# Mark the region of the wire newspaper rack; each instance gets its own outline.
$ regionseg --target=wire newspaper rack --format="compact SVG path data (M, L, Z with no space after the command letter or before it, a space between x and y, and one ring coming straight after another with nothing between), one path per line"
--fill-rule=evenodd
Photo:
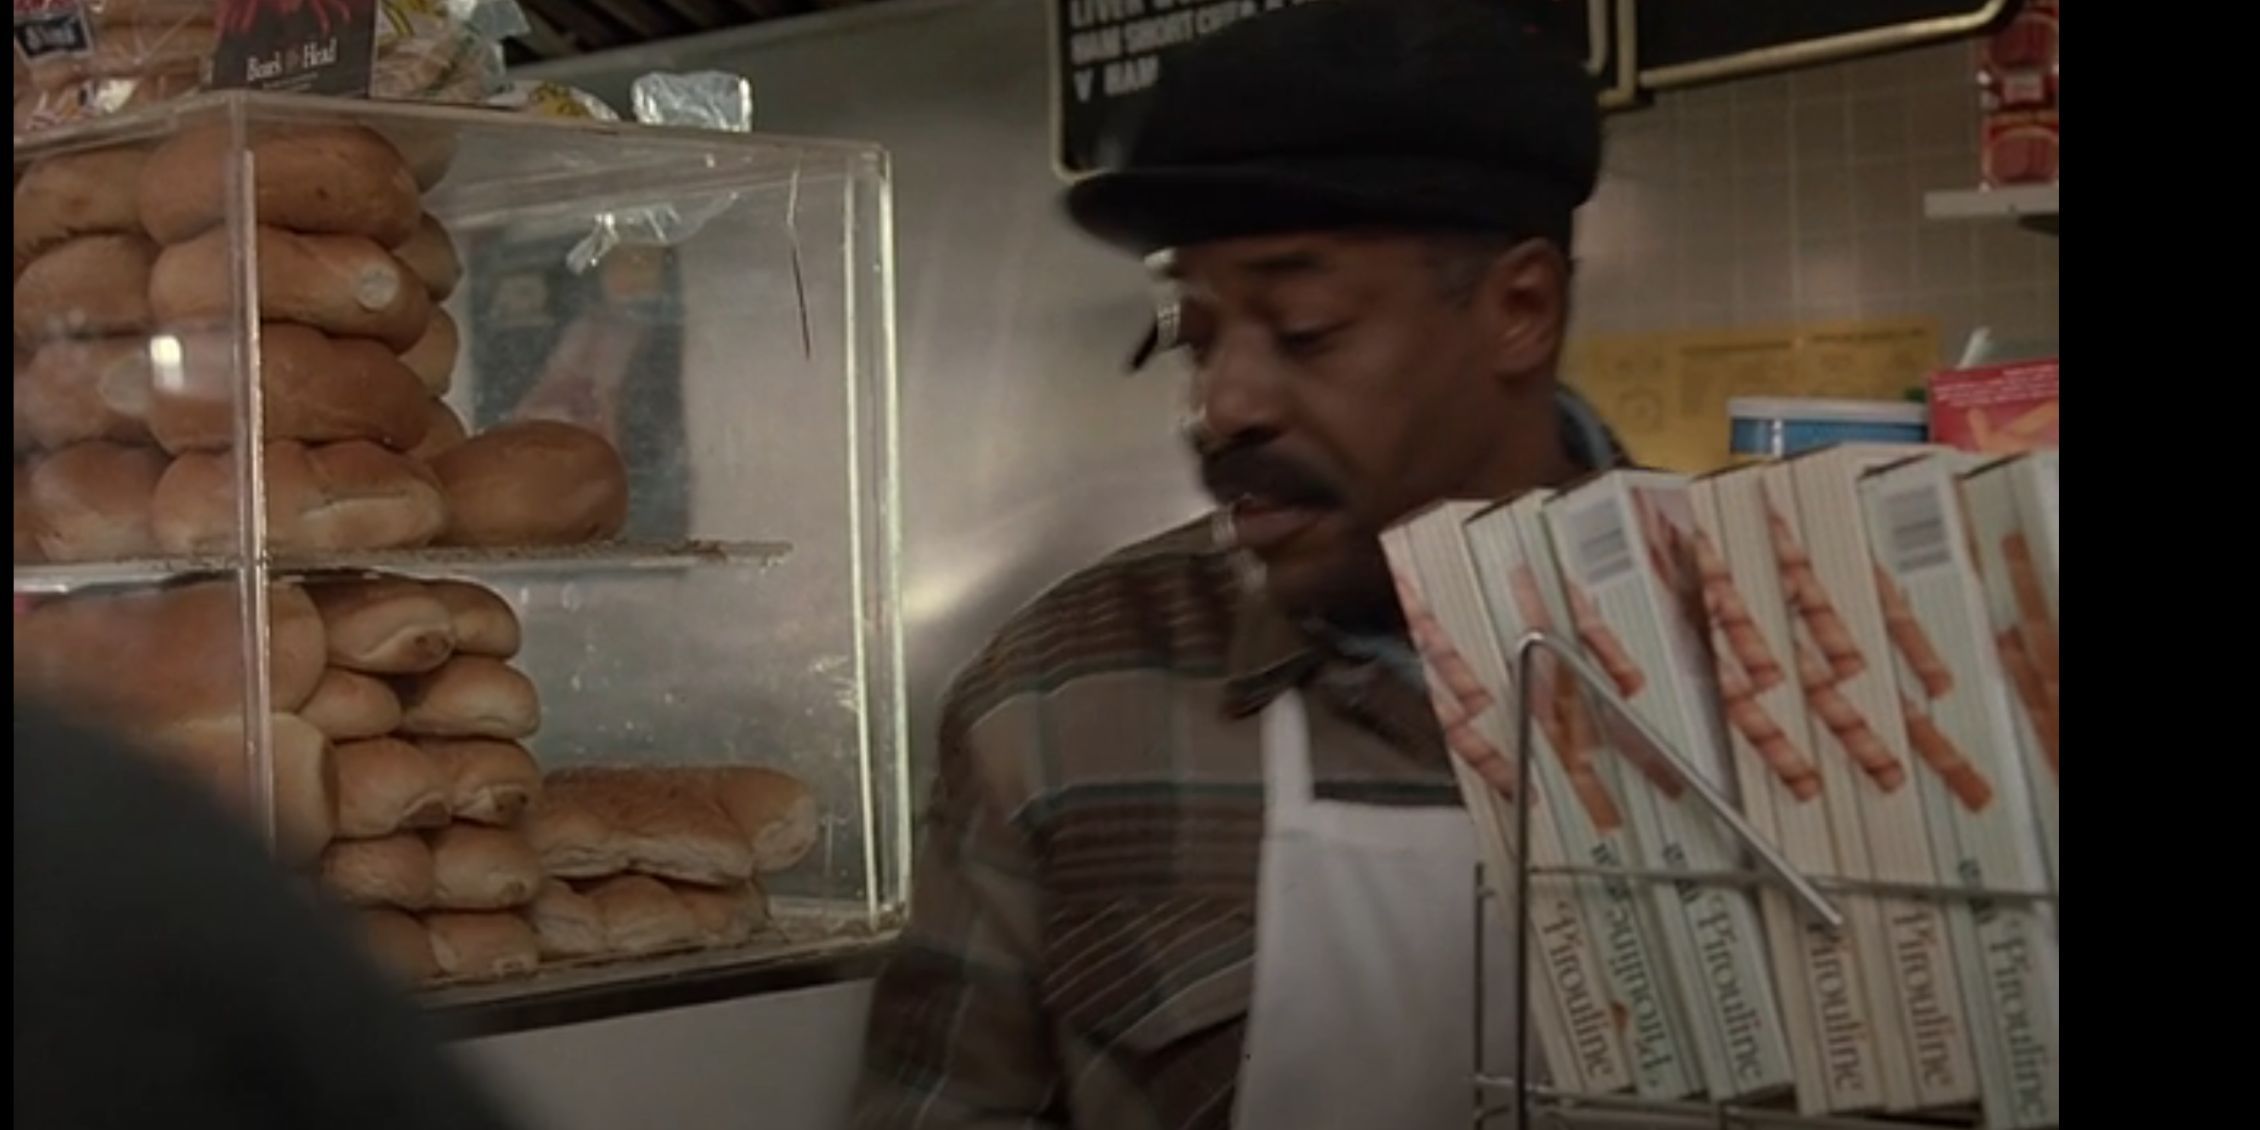
M1830 898L1831 892L1961 902L2057 902L2057 891L2017 891L1975 887L1823 879L1805 875L1747 821L1731 799L1632 707L1575 646L1545 632L1530 632L1516 641L1513 654L1516 769L1513 839L1515 928L1507 959L1515 990L1514 1043L1518 1057L1512 1074L1486 1072L1487 1003L1484 935L1488 914L1477 913L1473 1002L1474 1062L1474 1125L1480 1128L1509 1113L1520 1130L1567 1127L1669 1130L1706 1127L1712 1130L1910 1130L1976 1127L1978 1115L1811 1115L1756 1105L1698 1100L1656 1100L1628 1094L1584 1094L1551 1087L1534 1079L1536 1049L1530 1028L1530 898L1533 875L1746 886L1778 885L1808 914L1831 929L1842 929L1845 917ZM1755 869L1723 872L1577 866L1531 866L1529 799L1533 794L1531 746L1534 738L1533 689L1540 652L1550 653L1601 706L1633 729L1655 757L1662 759L1755 861ZM1479 905L1494 893L1478 869L1476 885Z

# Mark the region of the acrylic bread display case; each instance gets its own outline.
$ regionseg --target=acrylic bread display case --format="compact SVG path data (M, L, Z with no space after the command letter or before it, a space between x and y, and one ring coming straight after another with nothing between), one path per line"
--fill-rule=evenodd
M867 960L900 922L907 857L889 211L886 157L873 147L426 107L229 92L19 142L15 152L15 652L18 689L116 726L160 758L213 784L295 870L359 915L376 955L442 1004L536 1001Z

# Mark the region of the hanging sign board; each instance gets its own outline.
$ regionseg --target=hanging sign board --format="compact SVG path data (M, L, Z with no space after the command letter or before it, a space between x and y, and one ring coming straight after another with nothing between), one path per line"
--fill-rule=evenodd
M1329 0L1050 0L1054 160L1057 171L1070 180L1099 170L1108 164L1103 150L1108 130L1129 103L1157 82L1168 50L1214 34L1238 22L1303 3L1323 3ZM1619 54L1615 48L1617 13L1631 7L1630 0L1500 0L1518 4L1544 34L1559 36L1587 65L1606 91L1619 87Z

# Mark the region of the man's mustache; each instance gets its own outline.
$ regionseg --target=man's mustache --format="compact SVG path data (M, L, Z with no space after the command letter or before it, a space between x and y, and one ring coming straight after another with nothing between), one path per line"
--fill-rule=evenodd
M1317 472L1258 445L1236 445L1201 453L1200 475L1205 489L1219 502L1229 504L1247 496L1275 505L1330 508L1342 505L1342 493Z

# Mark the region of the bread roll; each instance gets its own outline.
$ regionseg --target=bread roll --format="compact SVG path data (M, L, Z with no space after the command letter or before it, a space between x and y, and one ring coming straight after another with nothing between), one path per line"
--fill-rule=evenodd
M778 771L757 767L737 767L707 771L705 777L717 800L751 842L757 870L768 873L786 870L800 862L816 844L819 832L818 807L808 787L798 779Z
M370 957L378 966L403 984L415 986L439 976L439 968L433 956L430 939L423 925L410 915L391 908L370 908L359 911L364 943Z
M553 879L545 882L538 896L526 913L537 935L543 959L564 960L602 956L608 951L602 913L595 903L563 883Z
M336 745L333 755L338 783L337 835L349 839L379 838L407 829L433 828L446 824L450 815L447 803L448 784L437 765L417 747L400 740L380 738Z
M334 667L325 671L309 700L300 710L300 716L333 741L350 741L381 737L397 728L401 717L401 706L397 696L383 680Z
M340 899L352 905L367 906L387 905L417 911L433 906L436 879L435 854L418 833L406 832L374 839L337 841L325 850L320 861L323 884Z
M322 617L332 666L374 674L403 674L429 671L446 662L456 646L453 622L448 609L419 583L395 578L324 583L309 586L308 591Z
M31 164L14 189L13 253L17 273L44 251L77 236L93 234L142 234L137 201L138 176L148 152L137 147L113 147L49 156Z
M545 783L544 792L529 808L523 829L530 845L537 851L548 874L569 879L594 879L618 874L628 869L627 855L607 822L572 793L560 794Z
M436 218L426 214L420 218L415 234L394 249L394 254L424 282L429 296L435 303L446 300L456 289L462 275L462 264L456 245L444 226Z
M13 382L16 389L13 436L13 455L19 459L24 455L36 449L37 445L27 425L22 408L23 396L22 389L31 359L20 345L13 352Z
M24 343L68 337L91 337L148 333L154 326L148 290L157 247L139 234L99 234L72 238L30 261L15 281L15 334Z
M530 753L517 743L475 739L462 740L428 739L418 743L445 771L450 783L450 807L457 820L493 826L513 825L540 790L541 770Z
M293 866L314 862L335 836L333 810L337 788L330 747L319 731L292 714L271 715L269 726L275 848L279 860ZM247 743L240 712L176 721L146 732L152 748L215 784L221 800L250 818L256 828L266 824L253 807Z
M506 912L469 913L441 912L426 916L423 922L430 938L433 956L444 975L459 978L488 978L521 975L534 971L539 963L539 943L531 927L517 914Z
M538 730L539 710L537 691L529 679L500 660L479 656L457 656L432 672L401 680L400 688L404 709L402 732L426 737L524 739Z
M425 403L427 422L424 439L407 452L411 457L427 463L432 459L462 443L468 435L460 417L442 400L430 397Z
M267 321L303 324L333 335L377 339L397 352L406 350L424 336L431 319L431 299L412 271L377 243L362 236L302 234L262 225L256 230L259 314ZM148 277L148 308L160 324L173 328L226 327L234 316L231 263L232 244L226 229L214 229L191 240L166 247L156 259Z
M239 715L243 706L243 612L233 581L205 581L154 591L82 593L44 602L15 621L15 658L18 687L129 727L144 728L191 720ZM320 620L306 594L295 586L272 586L269 599L270 701L276 710L295 711L307 701L323 673L325 645ZM132 678L118 677L122 657L131 657Z
M255 166L255 213L260 223L302 233L363 235L386 247L401 245L414 234L422 212L416 184L399 152L375 132L356 126L287 126L258 124L249 145ZM232 146L230 127L219 124L186 129L155 150L142 169L138 207L145 229L162 244L179 243L221 224L226 214L226 169Z
M495 592L481 585L462 581L440 580L427 583L428 593L448 610L453 626L457 653L507 659L517 654L522 642L520 622L510 604Z
M31 478L29 465L17 463L14 470L15 490L15 506L14 515L15 541L14 562L18 564L35 564L44 560L38 544L36 512L32 503L30 487Z
M700 936L699 926L688 907L664 884L647 876L627 874L599 882L584 892L603 917L608 951L625 955L640 955L697 944Z
M456 322L445 310L434 310L422 337L399 357L400 363L417 377L423 390L431 397L443 397L452 389L452 377L460 351L459 331Z
M458 151L459 145L455 127L396 121L387 121L376 127L408 164L413 179L419 190L428 191L444 180ZM379 72L384 71L385 63L380 59ZM380 92L375 97L384 98L389 96Z
M522 834L514 830L455 822L431 834L430 842L435 865L434 906L445 910L498 910L523 906L533 901L545 880L541 862Z
M17 377L14 400L18 421L38 447L49 451L92 439L145 444L151 439L148 420L152 395L150 343L145 337L89 339L46 342Z
M387 347L373 340L331 337L305 326L271 321L262 326L259 351L263 383L262 410L267 441L325 442L367 439L404 452L423 440L430 421L421 382ZM231 333L206 330L178 334L180 369L155 385L148 411L148 428L169 452L224 450L237 443L238 367Z
M676 881L713 886L730 885L748 880L754 873L754 855L747 837L716 801L711 790L693 774L659 769L578 769L552 774L544 782L544 808L552 797L585 810L604 831L593 852L581 844L556 844L554 854L602 857L606 851L613 853L631 870ZM558 833L549 830L538 841L549 860ZM567 874L552 864L552 874Z
M60 562L115 561L156 556L156 545L151 525L151 503L157 484L167 468L165 457L154 449L88 441L39 459L32 468L31 495L38 544L45 559Z
M521 546L578 544L614 538L625 524L628 508L626 469L618 453L601 437L584 429L551 421L523 421L504 425L473 437L431 461L446 493L449 521L442 544L462 546Z
M692 886L677 886L672 889L690 913L697 928L700 942L710 946L736 946L751 940L770 921L766 895L758 885L751 882L726 888L711 888Z
M445 524L445 508L435 477L425 465L368 441L351 441L314 447L287 441L266 445L269 548L284 556L409 548L429 544ZM188 452L175 460L159 485L152 507L157 542L168 553L194 555L230 551L236 546L235 475L228 454Z

